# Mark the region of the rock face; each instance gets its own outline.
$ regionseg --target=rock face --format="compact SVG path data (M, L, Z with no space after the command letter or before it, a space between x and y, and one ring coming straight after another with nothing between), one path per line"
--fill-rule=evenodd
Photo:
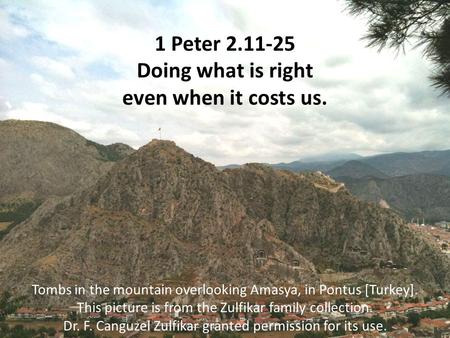
M410 276L427 286L448 288L450 280L450 267L448 259L431 243L425 241L411 229L393 212L359 201L337 182L319 173L296 174L291 172L275 171L263 166L248 165L240 169L225 171L229 175L233 189L237 191L250 217L257 219L265 219L273 224L280 239L291 245L322 271L329 268L347 271L357 271L365 267L374 268L382 262L390 261L399 266L407 268Z
M308 282L316 280L315 267L293 248L279 239L272 224L265 220L256 220L247 216L245 208L230 187L226 176L210 164L188 154L170 142L154 141L117 164L93 186L57 201L48 201L35 212L30 219L13 229L1 243L0 284L2 288L12 288L23 293L32 281L45 284L72 283L82 284L94 282L111 285L126 284L130 285L165 279L179 279L226 282L231 281L247 282L286 281Z
M10 289L17 293L29 293L30 284L70 284L135 285L166 280L194 282L243 283L310 283L318 280L317 269L329 268L351 270L378 266L380 260L392 260L396 264L408 268L407 273L416 282L429 288L449 288L449 261L439 250L413 232L393 213L356 200L341 185L323 174L300 174L275 170L262 165L247 165L242 168L220 171L210 164L185 152L172 142L155 140L116 164L93 185L58 200L48 200L29 219L15 227L0 243L0 290Z

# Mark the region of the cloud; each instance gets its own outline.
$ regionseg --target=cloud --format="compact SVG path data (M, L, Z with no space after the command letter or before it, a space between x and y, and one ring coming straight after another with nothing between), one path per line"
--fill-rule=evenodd
M75 75L70 66L66 63L42 56L36 56L32 58L32 62L38 67L42 70L47 72L48 74L62 78L68 80L74 79Z
M139 138L136 133L119 125L108 123L104 123L101 125L95 125L80 119L71 119L52 111L47 105L34 102L23 102L20 107L13 108L7 101L2 105L0 100L0 112L2 111L1 107L4 105L7 109L6 110L5 118L10 119L35 120L40 121L51 121L75 130L87 138L92 139L106 143L110 143L111 138L117 142L122 142L127 141L132 144L139 140Z
M16 107L7 112L6 118L11 119L35 120L42 121L51 121L65 126L72 129L84 131L89 130L91 127L89 123L82 121L78 121L72 120L51 111L50 111L48 106L44 104L32 102L23 102L20 107Z
M430 66L423 58L420 50L410 50L404 55L388 50L379 53L373 49L368 49L360 39L365 33L365 22L345 14L342 2L333 0L317 2L285 1L276 4L271 1L245 2L239 0L137 1L126 5L121 1L33 0L19 6L13 2L0 6L0 29L8 43L0 47L0 86L4 102L9 102L12 108L0 108L0 116L39 119L56 122L74 129L92 140L103 143L124 142L137 147L158 136L157 128L162 127L163 137L172 139L187 150L216 164L288 161L329 152L357 152L363 154L402 150L407 151L450 148L448 99L441 97L429 86L428 78ZM155 106L125 107L120 99L124 93L160 93L185 92L192 88L199 92L226 93L231 89L240 89L244 94L282 91L296 93L322 93L328 102L327 106L241 106L197 107ZM187 83L174 79L137 79L137 62L186 66L207 65L215 61L228 65L256 63L266 68L279 62L289 66L295 61L314 65L314 79L300 79L287 83L279 79L194 80ZM278 35L295 35L296 47L293 52L227 52L222 48L217 52L155 52L155 38L162 35L167 43L171 35L222 39L221 46L226 47L226 36L234 35L241 39L247 36L262 36L266 39Z
M1 97L0 98L0 117L5 118L8 111L12 109L12 106L10 102Z
M10 41L18 38L21 39L25 38L30 35L29 31L25 26L14 23L13 17L4 11L0 11L0 32L3 32L0 36L0 40Z

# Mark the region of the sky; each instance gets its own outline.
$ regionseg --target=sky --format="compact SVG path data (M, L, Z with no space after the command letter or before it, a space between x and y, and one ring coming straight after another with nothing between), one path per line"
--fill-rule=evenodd
M287 162L328 153L356 153L364 155L401 151L450 149L450 117L449 100L431 87L428 78L432 66L424 59L420 49L407 46L406 54L366 47L366 42L361 40L366 30L365 18L355 18L346 13L344 0L297 1L179 0L140 0L129 2L118 0L80 0L10 1L0 0L0 119L22 119L50 121L73 129L88 139L104 144L122 142L137 148L159 137L159 127L163 138L172 140L189 152L218 165L253 162ZM321 93L327 102L327 106L229 106L126 106L121 102L124 93L160 93L185 92L191 88L201 92L225 93L232 89L238 89L245 93L263 92ZM167 62L171 65L186 66L209 65L216 61L226 66L253 62L266 67L281 62L287 65L297 62L314 66L314 79L297 79L287 83L277 79L194 79L188 83L175 79L137 78L137 63L142 62L157 66ZM220 39L224 41L227 36L262 36L269 39L277 35L294 35L296 47L293 52L228 52L221 48L218 52L156 51L156 37L162 36L168 41L173 34L185 38Z

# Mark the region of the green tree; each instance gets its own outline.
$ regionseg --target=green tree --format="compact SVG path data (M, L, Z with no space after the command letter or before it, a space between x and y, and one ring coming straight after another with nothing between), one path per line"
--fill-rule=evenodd
M420 320L421 317L419 313L415 312L411 312L407 314L408 320L408 322L412 324L413 326L417 326L419 324Z
M15 312L21 305L25 298L26 297L13 297L11 293L9 291L5 291L0 297L0 321L4 320L7 315Z
M445 309L433 310L424 311L420 313L420 317L423 318L430 318L434 319L439 318L450 318L450 305L449 303Z
M350 14L356 15L364 15L368 17L368 32L365 37L368 41L368 46L377 46L381 49L386 47L404 50L405 44L411 43L415 46L423 45L426 57L435 65L431 78L433 85L449 95L450 95L450 0L444 0L346 0Z
M344 325L342 324L340 325L339 325L337 329L334 331L332 333L333 336L342 336L346 335L346 330L345 332Z
M75 311L71 311L70 313L69 311L68 318L66 318L70 321L74 322L77 321L78 317L77 319L77 313Z

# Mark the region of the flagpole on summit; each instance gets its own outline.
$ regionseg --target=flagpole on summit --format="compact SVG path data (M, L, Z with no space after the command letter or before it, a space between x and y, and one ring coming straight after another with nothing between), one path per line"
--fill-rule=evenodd
M161 127L158 128L159 134L159 138L161 141Z

